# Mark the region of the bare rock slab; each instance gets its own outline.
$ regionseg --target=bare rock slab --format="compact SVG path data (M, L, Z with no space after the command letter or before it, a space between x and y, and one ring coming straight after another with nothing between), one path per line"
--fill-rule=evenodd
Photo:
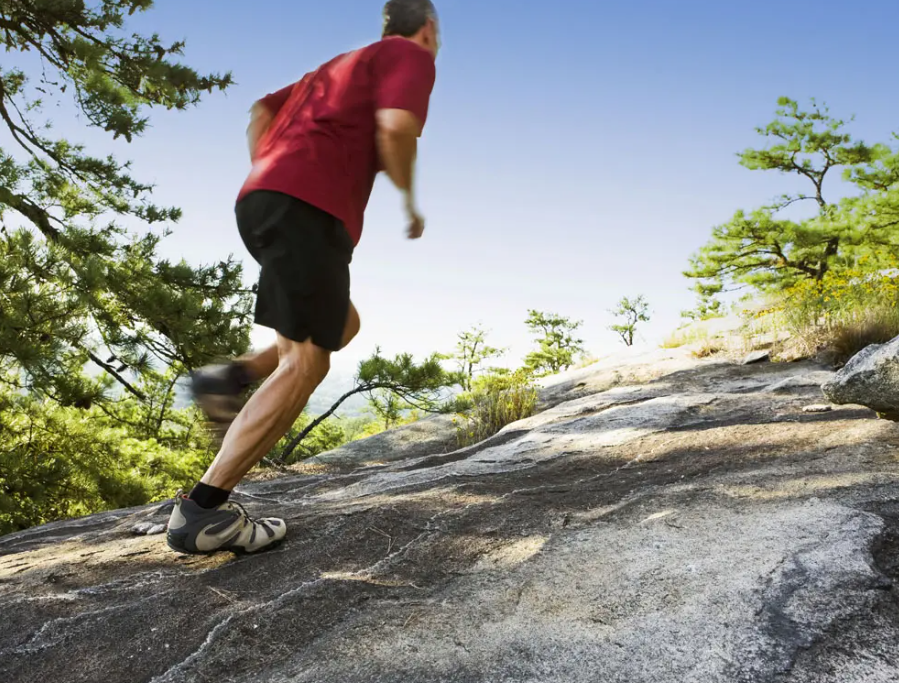
M438 421L366 444L332 467L302 475L245 483L234 496L252 515L284 517L290 529L286 543L262 555L177 556L153 530L165 522L168 504L108 512L0 536L0 683L525 683L876 683L899 680L899 462L899 430L859 408L805 416L798 409L817 400L813 363L750 365L692 360L668 352L581 371L558 381L541 412L472 447L458 450L441 442L453 432Z

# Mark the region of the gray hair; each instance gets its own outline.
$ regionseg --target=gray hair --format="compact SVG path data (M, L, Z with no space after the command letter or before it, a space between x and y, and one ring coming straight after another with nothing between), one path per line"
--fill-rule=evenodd
M436 10L432 0L388 0L383 9L383 37L394 36L399 36L408 38L414 35L427 24L428 19L436 19Z

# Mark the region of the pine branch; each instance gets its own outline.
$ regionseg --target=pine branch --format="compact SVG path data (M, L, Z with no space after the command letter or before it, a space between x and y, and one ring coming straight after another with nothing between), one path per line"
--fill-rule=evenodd
M90 359L109 374L126 389L130 393L142 401L146 401L147 397L124 378L114 368L103 361L92 352L88 350L87 354Z

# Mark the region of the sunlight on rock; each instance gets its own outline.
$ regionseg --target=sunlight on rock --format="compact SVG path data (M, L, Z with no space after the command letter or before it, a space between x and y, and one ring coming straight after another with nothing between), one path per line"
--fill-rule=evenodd
M95 543L70 542L15 554L0 559L0 580L28 572L49 573L60 567L65 567L67 572L92 571L97 567L109 568L114 565L129 565L136 568L147 566L166 566L189 567L193 570L212 569L234 561L234 557L228 553L209 556L183 556L173 554L159 536L145 536L132 538L118 539L114 542Z
M675 514L678 512L674 509L670 509L668 510L662 511L651 515L641 521L641 524L665 518Z
M336 571L332 572L324 572L319 576L323 580L357 582L386 587L418 587L408 582L376 577L367 571L357 572L343 572Z
M473 569L475 571L486 571L498 569L509 569L524 563L541 551L549 538L539 535L524 538L488 552L480 559Z
M779 482L778 484L765 487L750 485L726 485L718 488L726 495L735 498L747 498L759 500L775 500L803 496L813 495L837 489L863 485L872 485L878 483L891 483L899 480L899 474L886 472L872 472L868 473L850 473L802 477Z
M365 506L394 505L402 503L417 503L438 504L442 507L448 505L454 506L459 505L463 506L486 505L495 504L500 501L500 496L481 495L458 492L455 487L442 487L437 489L405 493L385 494L367 497L364 502Z

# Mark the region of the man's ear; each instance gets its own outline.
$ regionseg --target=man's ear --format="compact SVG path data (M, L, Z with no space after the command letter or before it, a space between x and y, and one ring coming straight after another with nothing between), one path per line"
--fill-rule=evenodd
M439 48L439 27L436 19L432 17L427 19L426 28L426 33L429 42L435 49Z

